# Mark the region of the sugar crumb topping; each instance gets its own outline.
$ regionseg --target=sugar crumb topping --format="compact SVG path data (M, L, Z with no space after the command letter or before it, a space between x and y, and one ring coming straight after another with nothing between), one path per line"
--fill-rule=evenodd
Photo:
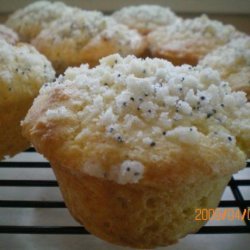
M62 106L60 107L59 107L55 109L48 109L46 112L46 116L50 119L55 119L59 118L59 119L63 117L63 116L67 117L65 116L69 115L69 111L63 106Z
M67 90L67 86L71 86L71 92L78 91L84 92L87 91L89 98L82 111L78 114L80 119L86 119L91 122L95 116L95 123L100 127L105 127L106 136L112 137L114 131L124 136L124 142L126 142L126 137L130 129L135 128L139 132L142 127L143 140L151 135L152 131L147 132L148 123L156 125L163 131L175 131L172 135L179 133L188 136L190 142L190 137L194 139L194 144L197 140L197 130L207 135L206 131L212 130L215 127L222 127L231 130L230 120L240 117L243 113L249 115L247 101L243 92L232 92L227 82L221 82L218 73L209 68L193 67L186 65L179 67L175 67L169 62L159 59L138 59L133 56L129 56L124 58L118 55L112 55L101 60L101 65L89 70L85 64L79 68L70 68L65 72L65 76L57 79L55 83L41 89L43 93L48 91L52 88L62 88ZM84 94L78 94L79 101L83 103L86 97ZM193 128L192 133L189 133L191 128ZM244 120L238 123L244 123ZM133 139L136 141L137 137Z
M66 13L72 13L77 8L67 7L64 3L60 2L54 2L52 3L48 1L38 1L33 3L32 3L23 8L18 10L11 15L9 17L6 22L6 25L19 33L22 40L27 41L37 36L43 28L44 28L54 21L62 16Z
M208 18L208 16L204 14L198 17L191 19L179 19L175 22L168 26L159 28L149 34L148 39L150 46L152 50L157 50L167 48L174 51L182 50L184 49L189 50L195 46L199 49L201 54L207 54L207 50L215 49L217 47L225 44L232 40L232 39L245 36L244 34L238 31L231 25L226 25L219 21Z
M114 18L119 22L127 25L131 28L137 29L143 33L146 33L152 30L157 27L167 25L173 23L177 18L173 12L168 8L155 5L140 5L138 6L133 6L125 7L120 10L116 11L113 15Z
M231 25L226 25L219 21L215 20L209 19L207 15L204 14L199 17L197 17L193 19L189 19L179 20L180 21L174 23L169 27L167 29L170 34L178 33L182 33L184 35L182 36L189 35L190 33L197 34L201 34L206 37L215 36L219 39L228 41L233 36L235 35L236 29Z
M180 144L199 145L205 138L213 144L222 144L227 147L234 148L236 141L249 140L250 130L250 106L243 92L232 92L227 82L221 81L218 73L209 68L185 66L175 67L167 61L159 59L139 59L133 56L122 57L116 54L102 59L99 66L89 69L85 64L78 68L70 68L65 72L65 76L59 78L54 82L42 88L40 93L47 94L53 89L59 89L71 96L74 101L81 107L77 114L80 124L88 124L89 131L84 125L77 136L81 138L91 137L95 131L103 131L101 136L116 143L118 147L123 144L133 148L139 144L144 150L152 150L152 159L158 159L153 152L163 144L169 142ZM126 182L132 178L132 172L142 168L140 164L131 164L137 168L129 173L124 170L129 163L125 162L120 173L115 181ZM70 112L75 112L72 102L64 108ZM57 112L56 116L65 119L64 112ZM51 113L46 115L48 120L52 119Z

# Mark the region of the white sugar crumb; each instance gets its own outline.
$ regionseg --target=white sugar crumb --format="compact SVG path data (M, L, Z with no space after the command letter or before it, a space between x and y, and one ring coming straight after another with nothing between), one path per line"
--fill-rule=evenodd
M140 162L127 160L123 162L120 167L120 171L118 175L117 183L122 184L134 183L138 183L143 177L144 171L144 165Z
M60 107L59 107L55 109L50 109L46 111L46 115L48 119L59 119L63 117L66 117L70 115L69 111L63 106L62 106Z
M90 161L85 162L82 167L81 169L84 173L94 177L100 178L104 178L109 180L114 181L120 184L128 184L137 183L143 178L144 170L144 166L141 162L135 161L127 160L123 162L118 166L113 166L109 172L106 172L101 164L97 161L93 160L88 160Z
M117 121L117 117L118 116L114 115L112 108L109 108L107 111L103 112L100 116L100 124L101 124L105 126L109 125L116 122Z
M173 138L178 140L183 143L193 144L197 144L199 142L201 134L197 131L197 128L193 127L178 127L174 129L170 131L169 130L166 134L166 137L170 138L174 139Z
M178 100L176 107L177 105L177 111L178 111L184 114L191 114L192 112L192 108L189 104L189 103L180 100L179 102Z
M143 137L143 141L142 139L143 143L144 143L148 145L150 145L152 143L152 139L149 137L145 137L144 139Z
M167 112L163 112L160 114L159 121L160 125L166 129L170 129L171 128L173 124L173 120L171 119L170 118L169 113Z
M209 68L205 68L201 73L201 80L207 84L209 85L210 84L216 84L220 83L221 80L220 77L219 73L214 71L213 69Z
M82 171L87 174L94 177L100 178L104 178L105 174L105 172L101 166L98 162L92 161L88 160L90 161L88 161L83 164Z
M152 127L152 134L155 135L160 134L162 132L160 127Z
M235 137L230 134L227 133L223 131L218 132L214 131L211 135L212 138L218 141L218 140L225 145L231 146L236 144L236 140Z
M229 106L236 106L236 101L234 97L232 96L225 96L223 100L224 105L228 107Z

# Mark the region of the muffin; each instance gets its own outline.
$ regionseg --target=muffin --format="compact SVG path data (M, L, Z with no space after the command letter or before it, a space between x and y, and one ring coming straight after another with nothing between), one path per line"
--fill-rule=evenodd
M222 79L228 82L231 88L236 91L241 90L247 93L248 100L250 100L250 37L249 36L242 38L234 39L229 43L221 47L209 54L199 62L200 65L206 67L210 67L218 71Z
M25 149L29 146L29 142L21 135L21 130L20 121L23 119L31 105L35 96L37 95L42 84L48 81L52 81L55 77L55 73L49 61L42 55L38 53L36 49L29 45L23 44L19 44L16 46L9 44L5 41L0 39L0 104L0 160L5 156L11 156Z
M169 25L173 23L178 19L176 15L168 8L155 5L140 5L138 6L128 6L114 12L115 13L111 16L118 22L124 24L133 29L135 29L142 34L145 35L159 27Z
M14 30L19 34L21 41L25 42L29 42L38 35L43 28L47 27L50 23L64 15L64 14L69 12L72 13L76 9L67 6L60 2L54 2L52 3L48 1L39 1L30 4L22 9L18 10L11 15L6 22L6 25Z
M50 160L67 206L74 217L92 233L103 239L116 244L140 248L150 248L174 243L180 238L191 232L196 232L205 222L195 220L195 208L215 208L231 175L245 166L246 154L249 147L249 135L250 105L247 101L243 92L232 92L226 82L222 82L216 71L199 67L193 68L187 65L176 67L163 59L139 59L133 56L123 58L118 55L112 55L102 59L97 67L90 69L85 64L78 68L70 68L54 82L42 88L22 124L24 136L31 141L37 150Z
M9 43L11 44L15 44L19 41L19 37L18 37L17 33L16 33L12 30L4 25L0 24L0 40L4 40Z
M83 63L87 63L92 67L98 64L100 58L115 53L119 53L124 56L129 54L142 55L146 47L145 41L137 31L132 30L125 26L117 23L114 19L105 17L100 12L92 11L78 11L71 15L67 15L56 21L47 28L42 31L32 42L33 45L50 60L58 73L63 73L66 68L70 66L78 66Z
M226 44L235 38L243 36L245 35L239 32L231 25L225 25L218 21L209 19L205 14L201 16L193 19L179 20L168 26L159 28L148 35L149 50L153 56L167 59L176 65L188 64L192 65L196 65L200 59L210 52L218 47Z

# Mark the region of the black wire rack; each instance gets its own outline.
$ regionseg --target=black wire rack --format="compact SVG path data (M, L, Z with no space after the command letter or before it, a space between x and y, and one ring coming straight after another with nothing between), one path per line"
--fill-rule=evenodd
M222 200L219 205L219 208L234 208L239 210L242 214L247 211L248 215L244 217L242 225L206 225L201 228L197 234L221 234L234 233L238 234L245 233L250 233L250 222L249 218L250 208L250 200L246 200L240 191L240 187L250 187L250 179L238 179L233 176L228 185L234 197L234 200ZM81 225L72 226L58 226L52 225L48 226L40 225L13 225L13 222L8 225L5 222L4 226L0 224L0 233L3 234L73 234L90 234ZM66 209L65 205L63 201L28 200L12 200L0 199L0 208L13 208L18 209L29 208L52 209ZM0 187L16 187L39 188L58 187L56 180L38 180L16 179L3 179L0 175ZM51 167L48 162L34 161L2 161L0 164L0 170L5 169L47 169ZM29 155L36 153L34 149L32 148L25 151ZM246 168L250 169L250 163L248 160Z

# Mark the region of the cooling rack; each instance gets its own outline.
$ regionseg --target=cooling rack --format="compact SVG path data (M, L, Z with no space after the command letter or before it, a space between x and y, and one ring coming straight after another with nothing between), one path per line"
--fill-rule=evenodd
M84 228L72 219L67 210L59 191L57 182L55 178L48 162L32 148L31 148L11 159L0 162L0 234L59 234L63 235L68 234L70 235L89 234ZM250 222L249 218L250 208L250 160L246 164L245 174L241 171L241 175L237 174L232 177L226 189L231 194L231 198L224 199L220 200L219 209L233 208L239 210L242 214L248 212L240 223L221 225L220 223L216 225L209 223L201 228L197 234L235 234L250 233ZM43 215L40 220L35 220L35 216L39 216L43 213L52 215ZM48 218L46 223L43 218ZM58 213L59 219L55 219ZM21 191L23 195L19 195Z

